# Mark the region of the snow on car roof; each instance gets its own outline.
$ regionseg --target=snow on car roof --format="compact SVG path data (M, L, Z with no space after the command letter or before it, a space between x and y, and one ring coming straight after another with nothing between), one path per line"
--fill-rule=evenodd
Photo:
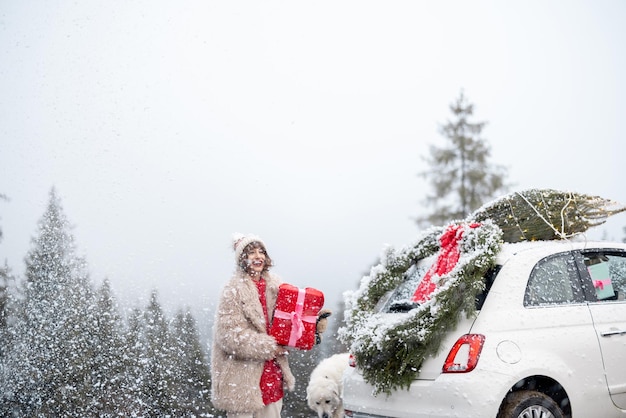
M553 253L575 249L594 248L613 248L626 249L626 243L622 243L609 241L590 241L583 238L585 237L577 237L573 239L563 240L533 241L527 241L515 243L504 243L501 250L496 259L497 264L502 265L511 257L522 252L539 250L543 253Z

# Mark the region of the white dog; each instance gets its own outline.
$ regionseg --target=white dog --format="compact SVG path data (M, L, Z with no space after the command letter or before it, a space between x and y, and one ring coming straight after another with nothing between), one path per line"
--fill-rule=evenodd
M321 361L312 372L310 378L307 388L307 399L308 405L312 410L316 412L319 418L340 418L344 416L342 396L343 391L342 378L343 373L348 365L349 357L349 353L341 353L332 356Z

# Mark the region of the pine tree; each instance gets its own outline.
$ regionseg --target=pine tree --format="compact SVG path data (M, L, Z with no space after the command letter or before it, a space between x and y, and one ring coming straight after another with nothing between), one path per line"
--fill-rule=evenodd
M6 351L9 346L7 326L8 325L9 305L10 290L9 285L11 278L11 274L10 269L5 261L5 266L0 268L0 362L6 355Z
M148 307L144 313L145 323L145 344L146 350L145 355L144 382L143 393L148 409L149 416L164 416L171 415L172 410L176 407L175 401L174 378L173 372L175 368L173 364L175 360L172 352L169 325L162 309L158 301L157 292L153 290Z
M195 318L188 309L184 311L180 309L175 317L172 327L173 353L178 360L175 364L176 372L174 373L177 397L177 405L173 416L186 417L211 417L216 412L210 402L210 385L211 381L207 357L200 340Z
M23 296L11 334L14 344L7 358L7 367L9 375L5 392L17 408L19 416L60 416L75 417L89 415L87 400L91 394L90 364L93 353L93 293L89 285L85 261L76 255L74 240L54 188L50 194L49 204L38 226L38 235L32 241L32 247L26 258L26 276L23 285Z
M0 268L0 416L4 416L13 409L11 397L7 395L6 390L8 383L11 378L8 368L10 364L8 361L8 356L12 349L13 345L13 340L10 328L10 318L12 315L11 309L15 304L14 286L10 285L16 281L12 274L10 269L5 261L5 266Z
M91 371L94 391L93 402L93 408L99 417L115 417L124 404L124 393L121 389L125 371L123 362L125 354L122 332L122 320L120 316L111 290L109 281L105 280L98 292L98 298L96 308L97 330L95 338L96 349Z
M146 380L144 360L146 351L144 332L143 312L138 308L133 308L128 315L128 325L125 334L124 345L123 368L125 372L120 383L120 391L123 398L122 402L118 407L118 411L125 416L139 417L150 416L148 412L147 398L144 394L145 380Z
M467 222L482 222L490 218L502 230L504 241L510 242L563 239L569 238L605 223L609 216L626 211L626 205L609 199L573 192L550 189L528 189L503 196L483 206L468 217Z
M419 225L442 225L454 220L464 219L469 213L477 209L486 201L505 191L507 187L505 183L506 169L502 166L491 164L489 160L491 152L488 143L480 136L487 122L472 122L468 120L473 116L474 108L473 104L468 103L462 91L450 108L454 118L440 128L442 136L447 139L447 145L440 148L431 145L429 158L424 158L431 168L419 174L429 181L433 189L432 194L428 194L423 202L430 212L428 215L416 218Z
M5 265L0 268L0 413L3 414L11 409L4 390L9 377L6 373L7 369L7 355L12 346L12 342L11 335L8 328L8 323L10 304L10 282L14 280L9 267L5 259ZM6 199L6 195L0 194L0 200ZM2 238L2 231L0 227L0 241Z

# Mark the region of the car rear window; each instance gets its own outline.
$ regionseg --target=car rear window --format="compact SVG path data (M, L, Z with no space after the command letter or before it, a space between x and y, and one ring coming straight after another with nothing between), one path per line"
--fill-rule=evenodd
M379 311L389 313L407 312L419 306L419 304L411 300L414 293L420 281L426 274L432 263L426 260L413 267L407 272L406 280L401 283L395 290L391 292L379 302ZM500 270L501 266L497 266L486 273L485 278L485 290L478 295L476 299L476 309L480 310L484 303L495 278Z
M384 299L380 311L389 313L394 312L407 312L420 305L412 301L411 299L420 281L426 274L432 263L427 262L428 258L415 265L405 273L406 275L405 280L393 291Z
M585 300L577 270L573 254L568 252L553 255L543 259L536 264L531 273L527 286L524 299L524 306L538 306L555 305L573 303L581 303Z
M502 265L497 265L492 269L491 269L486 273L485 278L485 287L484 291L477 295L476 300L476 310L480 311L483 305L486 300L490 290L495 280L501 269Z

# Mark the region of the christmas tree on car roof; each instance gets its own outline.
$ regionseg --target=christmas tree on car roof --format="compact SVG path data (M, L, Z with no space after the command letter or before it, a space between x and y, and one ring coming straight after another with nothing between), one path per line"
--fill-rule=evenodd
M436 354L447 330L455 327L462 312L469 317L476 314L475 297L485 289L484 276L495 264L495 259L503 242L567 239L604 223L609 216L626 211L626 205L601 197L549 189L531 189L509 194L481 207L464 220L452 222L445 227L431 227L413 244L397 250L390 247L385 250L378 265L372 267L369 275L363 277L359 289L346 295L346 325L339 330L339 337L350 349L362 371L364 379L374 386L375 391L387 393L400 388L407 388L418 375L421 364L427 356ZM435 262L419 282L412 300L415 307L390 323L376 307L384 296L415 275L414 267L418 261L437 254Z
M532 189L524 191L512 193L502 197L484 206L468 217L473 222L481 222L490 218L503 232L503 241L512 243L523 241L548 240L566 239L586 231L590 228L603 224L608 217L626 210L626 205L605 198L572 192L567 192L550 189Z

